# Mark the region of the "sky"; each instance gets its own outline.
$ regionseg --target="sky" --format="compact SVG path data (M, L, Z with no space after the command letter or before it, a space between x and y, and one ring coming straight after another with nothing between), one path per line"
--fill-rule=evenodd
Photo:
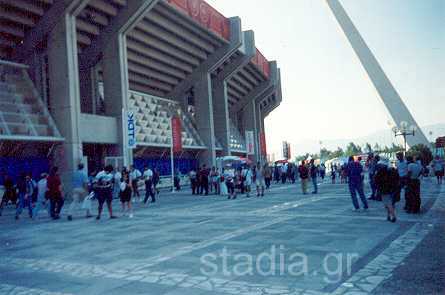
M256 45L269 60L276 60L281 69L283 96L283 102L265 119L268 152L281 156L282 141L286 140L291 143L294 154L302 154L308 151L300 149L298 143L308 140L324 140L357 138L389 127L390 118L380 98L329 8L324 0L206 0L227 17L236 16L241 17L243 30L254 29ZM445 0L339 0L356 26L420 126L445 122Z

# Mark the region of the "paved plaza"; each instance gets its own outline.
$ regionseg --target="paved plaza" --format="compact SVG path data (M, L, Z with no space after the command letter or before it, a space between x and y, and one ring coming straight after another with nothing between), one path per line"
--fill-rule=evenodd
M392 294L411 283L399 279L406 262L422 264L422 253L419 249L431 235L443 233L443 218L445 207L445 194L433 182L425 181L423 185L423 213L419 215L407 215L399 212L399 221L395 224L387 222L381 203L371 202L369 212L353 212L350 197L345 185L321 184L319 195L302 195L297 185L276 185L262 198L240 198L231 201L219 196L201 197L193 196L187 191L174 194L163 193L156 204L146 207L137 205L134 219L124 217L114 220L104 218L99 221L77 217L71 223L64 219L54 222L46 218L32 223L23 213L21 221L14 221L12 207L0 219L0 253L0 294L163 294L167 295L274 294ZM424 290L413 288L399 294L443 294L434 281L425 282ZM435 249L427 245L432 263L443 260L443 256L434 258ZM428 270L428 265L423 265L423 274ZM392 282L401 285L395 288Z

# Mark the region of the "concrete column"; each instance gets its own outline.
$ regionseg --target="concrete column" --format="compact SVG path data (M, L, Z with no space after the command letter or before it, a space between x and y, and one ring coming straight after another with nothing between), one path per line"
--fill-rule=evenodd
M227 84L225 80L215 80L211 83L213 84L213 107L215 135L219 140L222 146L223 150L223 156L227 156L231 155L230 144L230 133L229 114L228 101L227 88Z
M116 118L118 123L117 126L118 141L117 152L118 156L122 156L124 160L124 165L128 166L133 163L133 155L132 150L127 148L127 137L124 131L123 109L128 110L128 92L129 88L128 75L128 69L126 45L126 40L124 34L118 34L116 37L111 39L103 50L103 72L105 111L105 114Z
M257 114L254 100L251 100L250 102L245 105L244 109L241 110L242 120L243 121L244 131L242 135L244 136L246 131L253 131L254 135L254 154L252 158L252 160L256 162L258 160L258 156L259 152L257 141Z
M86 69L80 70L79 76L80 82L80 96L81 108L81 112L86 113L94 113L95 108L94 105L94 98L93 100L95 87L94 74L94 69L90 68Z
M253 31L243 32L242 45L239 50L241 54L229 64L219 73L216 76L212 81L214 94L213 100L214 112L215 136L219 139L223 148L223 155L227 156L231 155L230 144L230 125L229 120L230 116L229 111L228 104L227 83L236 72L239 69L243 67L250 62L250 61L255 55L256 51Z
M194 85L196 120L197 130L200 136L207 148L208 149L200 154L200 164L205 164L210 167L216 165L216 152L215 148L216 146L214 124L213 97L210 73L206 72L200 76L198 82Z
M65 188L70 189L72 173L77 165L83 158L82 145L79 134L79 116L80 112L79 91L79 83L77 57L77 45L75 17L67 13L53 29L48 37L47 48L49 67L49 79L51 102L51 112L61 134L65 139L64 143L60 146L54 155L54 164L59 167L62 178L64 182Z

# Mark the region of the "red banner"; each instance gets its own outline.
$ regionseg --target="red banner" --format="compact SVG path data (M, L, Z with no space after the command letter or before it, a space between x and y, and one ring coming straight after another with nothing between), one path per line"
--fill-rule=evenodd
M270 68L268 60L267 60L261 52L257 49L256 50L256 54L252 59L252 63L256 65L261 72L268 78L269 78L270 72Z
M184 12L196 21L206 28L212 31L224 39L229 40L230 38L230 23L228 19L207 3L202 0L168 0L168 4L169 3L174 6L178 9Z
M172 132L173 150L173 152L181 152L182 150L182 131L181 120L179 117L175 116L171 119Z
M267 152L266 139L265 132L261 132L260 135L261 154L263 156L267 156Z

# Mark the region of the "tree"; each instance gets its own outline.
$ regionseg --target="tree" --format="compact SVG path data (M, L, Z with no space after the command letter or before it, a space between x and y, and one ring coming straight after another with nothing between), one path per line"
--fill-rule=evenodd
M342 148L338 147L336 151L332 152L331 157L331 159L335 158L339 158L344 156L345 154Z
M332 152L326 149L327 148L322 148L320 151L320 159L324 160L328 160L331 159Z
M370 143L367 142L364 147L364 151L367 153L369 153L373 152L373 148L372 148Z
M357 155L362 153L362 151L361 147L352 142L350 142L347 147L345 153L347 157Z
M421 144L419 144L410 148L408 152L407 153L408 156L412 156L418 159L422 162L422 165L429 165L433 159L433 155L429 147L425 145Z
M379 153L382 149L378 143L375 143L374 148L373 146L373 151L378 153L378 151Z

